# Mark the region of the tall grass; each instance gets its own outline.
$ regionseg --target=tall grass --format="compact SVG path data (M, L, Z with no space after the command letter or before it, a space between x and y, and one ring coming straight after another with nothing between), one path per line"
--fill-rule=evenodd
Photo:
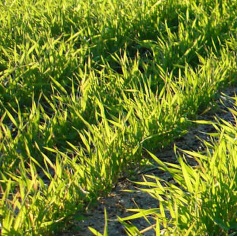
M64 220L65 224L75 212L83 212L83 208L99 196L108 193L123 173L140 166L144 148L150 151L161 149L174 139L184 134L197 114L205 110L211 100L215 98L221 88L235 81L236 69L235 51L236 47L236 20L233 14L236 7L235 1L155 1L115 1L111 0L101 1L91 0L80 2L73 0L48 1L10 0L1 2L0 63L0 161L1 198L0 219L3 234L34 235L55 232Z

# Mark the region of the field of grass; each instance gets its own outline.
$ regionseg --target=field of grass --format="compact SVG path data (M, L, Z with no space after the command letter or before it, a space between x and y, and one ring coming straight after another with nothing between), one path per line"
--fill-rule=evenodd
M236 83L237 69L236 57L237 45L237 0L231 0L100 0L1 0L0 5L0 137L0 215L1 233L7 235L34 235L57 234L72 219L78 217L89 204L110 191L122 175L134 175L134 171L147 164L146 158L151 155L161 168L173 173L181 187L168 184L163 189L158 176L155 181L154 195L160 202L159 210L149 210L157 213L157 235L161 224L165 226L168 234L186 234L205 235L211 228L213 236L218 233L229 234L229 230L236 229L236 175L237 129L229 123L216 122L218 142L207 144L207 154L192 154L199 161L201 169L196 169L188 166L181 157L177 157L181 165L166 164L154 156L155 151L160 150L175 139L185 134L198 114L210 108L222 89ZM172 219L168 221L165 214L167 208L171 213ZM129 234L135 234L134 228L127 226Z

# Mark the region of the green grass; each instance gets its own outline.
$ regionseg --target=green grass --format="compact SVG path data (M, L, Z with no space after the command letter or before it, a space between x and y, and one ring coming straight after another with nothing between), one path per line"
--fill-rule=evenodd
M237 20L233 13L237 7L237 2L228 0L216 1L203 0L197 1L164 1L146 0L142 1L88 0L82 2L61 0L53 1L5 0L0 3L0 133L0 180L1 184L0 219L3 235L35 235L56 233L73 218L75 214L82 213L89 203L108 193L122 175L132 175L132 169L141 167L147 150L153 153L169 144L176 138L186 133L196 116L210 107L222 89L236 82L237 69L236 60L236 34ZM181 161L180 168L185 165Z
M201 121L195 121L201 124L210 124L216 129L215 133L209 134L211 137L210 141L203 141L205 148L204 152L180 151L175 147L178 164L174 164L167 162L163 162L154 155L150 153L151 156L157 164L158 169L169 172L175 182L169 182L153 175L144 175L144 182L137 183L142 192L146 192L159 202L159 207L150 210L136 209L129 210L136 213L125 218L118 218L125 227L128 235L141 235L145 233L139 226L135 226L130 222L138 218L145 218L150 225L149 229L153 229L155 234L159 236L162 235L192 235L209 236L222 235L220 236L236 235L237 231L236 200L236 160L237 144L236 139L237 135L236 122L236 107L237 97L235 97L235 108L230 109L235 120L233 124L218 118L215 122ZM187 155L197 162L197 166L190 166L186 160ZM155 225L150 224L149 218L155 220Z

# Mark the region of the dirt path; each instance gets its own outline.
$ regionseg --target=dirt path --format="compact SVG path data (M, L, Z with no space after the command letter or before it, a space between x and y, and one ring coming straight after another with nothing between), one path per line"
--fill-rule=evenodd
M103 233L104 223L104 207L106 208L108 216L108 232L110 236L116 236L127 235L119 222L117 222L117 216L122 217L128 216L132 213L127 212L126 209L137 208L137 207L147 209L157 207L158 201L147 194L138 190L135 184L128 180L125 180L118 183L115 189L105 198L100 198L97 205L91 208L85 213L86 219L84 220L73 223L71 230L65 231L62 235L72 235L89 236L93 235L87 227L90 226ZM160 152L155 154L162 160L177 163L173 148L174 143L175 143L178 148L189 150L202 150L203 146L197 136L208 141L208 136L204 133L214 131L213 127L210 125L199 125L193 127L185 136L177 140L172 144L168 147ZM233 106L230 98L237 94L237 86L226 89L223 94L220 94L220 98L217 103L218 106L205 114L198 116L198 120L206 120L213 121L215 116L217 116L229 122L233 122L233 116L226 107L230 107ZM156 234L151 228L149 231L149 225L144 219L139 219L132 222L140 229L144 230L143 234L151 236ZM145 174L155 175L167 180L171 179L169 175L157 169L154 169ZM142 175L138 175L137 181L143 181ZM123 190L133 190L133 192L127 192Z

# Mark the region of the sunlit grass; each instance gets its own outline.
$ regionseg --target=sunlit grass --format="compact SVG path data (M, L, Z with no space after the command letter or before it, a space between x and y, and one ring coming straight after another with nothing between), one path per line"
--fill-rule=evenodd
M0 40L0 165L1 198L0 219L3 234L34 235L56 233L62 222L66 223L76 213L81 212L92 201L109 192L123 174L129 175L129 171L139 167L143 158L144 148L150 152L162 149L176 138L185 134L191 123L198 113L202 113L218 95L220 90L235 81L236 71L236 19L233 13L237 3L227 1L154 1L121 1L109 0L103 1L89 0L79 3L75 0L49 1L10 0L0 2L1 23Z
M184 151L180 151L175 147L177 158L179 164L174 164L167 162L163 162L157 157L150 153L151 157L156 161L158 169L168 172L173 177L173 182L169 182L153 175L144 175L144 182L136 183L141 190L147 193L159 201L157 208L148 210L139 209L129 210L136 213L125 218L119 218L126 228L126 232L130 235L141 234L145 232L138 226L131 225L132 220L138 218L150 218L154 219L156 224L147 229L153 229L156 235L215 235L236 235L237 228L236 223L236 156L237 148L236 137L237 133L236 126L236 107L230 109L234 118L233 123L217 118L215 122L205 121L195 121L200 124L209 124L216 129L215 133L210 134L210 141L203 141L205 148L204 152ZM185 158L196 160L196 166L190 166ZM131 221L129 225L127 221Z

